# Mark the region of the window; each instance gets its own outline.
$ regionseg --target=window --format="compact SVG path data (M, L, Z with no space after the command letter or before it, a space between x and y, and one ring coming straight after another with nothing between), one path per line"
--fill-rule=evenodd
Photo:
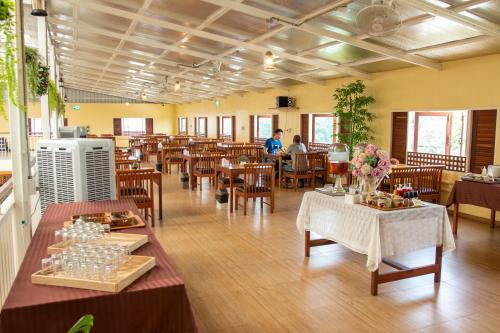
M121 135L129 136L142 135L146 134L146 119L144 118L121 118Z
M196 119L196 128L197 130L196 135L200 136L201 137L207 137L207 117L199 117L197 118Z
M42 136L43 134L42 123L42 119L40 118L29 118L28 121L29 135L34 136Z
M466 156L467 121L468 115L467 111L447 111L445 112L409 112L408 123L408 151L412 152L458 156Z
M179 120L179 128L178 130L179 134L183 135L187 135L187 118L185 117L180 117Z
M232 137L232 117L228 116L223 116L222 119L222 131L221 136L226 139L231 139Z
M334 118L332 114L312 114L312 120L311 125L312 141L314 143L327 143L329 144L333 142L334 126Z
M267 139L271 137L272 137L273 132L272 123L272 116L258 116L256 117L257 137L259 139Z

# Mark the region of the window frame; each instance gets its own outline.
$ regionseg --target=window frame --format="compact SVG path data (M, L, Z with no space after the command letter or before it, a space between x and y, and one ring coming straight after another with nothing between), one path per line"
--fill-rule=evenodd
M128 117L124 118L120 118L121 120L121 135L126 136L136 136L145 135L146 133L146 118L140 117ZM125 130L126 126L125 127L125 122L131 119L138 120L138 119L142 120L143 124L143 131L131 131Z
M202 137L206 138L207 136L207 128L208 118L206 117L197 117L196 122L197 122L196 127L197 132L196 135ZM204 130L202 134L201 131L202 126L200 126L200 121L203 120L204 122L204 127L203 125Z
M43 136L43 131L42 118L36 117L34 118L29 118L29 131L28 135L31 136ZM38 132L33 131L33 129L37 126L33 126L36 124L34 123L39 123L40 131Z
M272 135L273 130L272 125L273 119L272 115L257 115L256 118L256 132L255 139L260 139L260 140L264 139L268 139L270 137L260 137L260 124L259 120L262 119L269 119L271 122L271 137Z
M178 134L181 135L187 135L187 130L188 132L187 125L187 117L179 117L178 119L179 123ZM184 131L181 130L182 126L183 122L184 124Z
M439 112L431 112L415 112L414 128L413 135L413 151L418 153L418 134L419 118L424 117L446 117L447 121L446 130L445 137L446 135L445 146L445 153L441 155L446 155L450 156L451 148L451 143L452 121L452 116L451 111Z
M221 131L219 134L221 138L231 138L232 140L233 123L232 125L233 120L232 116L221 116L220 119L221 123L220 130ZM229 119L231 122L230 130L230 134L228 136L224 134L224 130L225 128L224 123L224 119Z
M324 113L326 114L312 114L311 117L311 126L310 124L311 132L311 143L325 143L325 142L316 142L315 130L316 124L316 118L332 118L332 137L331 142L326 142L327 143L325 144L330 144L336 142L336 135L334 135L336 132L337 127L336 125L335 116L332 114L328 114Z

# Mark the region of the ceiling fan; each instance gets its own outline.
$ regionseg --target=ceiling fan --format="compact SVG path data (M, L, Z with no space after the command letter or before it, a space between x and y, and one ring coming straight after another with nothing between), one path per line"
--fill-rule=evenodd
M401 26L401 16L395 7L394 0L372 0L370 5L362 9L357 13L356 20L357 25L360 31L371 36L378 37L388 36L397 32Z

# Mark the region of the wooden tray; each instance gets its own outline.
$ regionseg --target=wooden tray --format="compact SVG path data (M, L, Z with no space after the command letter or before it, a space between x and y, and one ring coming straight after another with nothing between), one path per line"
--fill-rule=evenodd
M422 204L418 206L400 207L384 207L384 208L374 205L369 205L366 203L360 203L361 205L369 207L375 209L383 211L393 211L409 209L420 208L425 207L429 205L428 203L422 202Z
M135 250L148 242L148 236L139 234L115 233L109 233L102 241L103 244L118 244L123 246L127 246L131 252ZM68 246L63 242L59 242L48 247L47 251L49 255L60 252Z
M493 178L495 179L491 181L487 181L482 179L477 179L466 177L462 176L464 177L461 177L461 180L466 181L481 183L486 184L500 184L500 178Z
M33 284L47 285L103 291L110 292L119 292L128 286L155 266L155 258L147 256L132 256L131 261L117 271L117 278L113 281L90 280L64 276L60 271L55 274L46 274L41 270L32 274L31 279Z
M111 225L111 230L116 230L132 228L145 227L145 224L141 217L135 214L131 211L116 211L112 212L105 212L101 213L85 214L75 215L71 216L71 221L65 222L64 225L67 226L71 224L75 221L80 217L85 217L91 222L102 223L106 223ZM116 214L120 214L121 216L117 218Z

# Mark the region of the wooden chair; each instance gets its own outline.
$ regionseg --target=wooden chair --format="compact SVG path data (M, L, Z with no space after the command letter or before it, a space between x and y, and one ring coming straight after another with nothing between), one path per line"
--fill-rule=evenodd
M115 161L115 169L118 170L132 170L132 165L133 167L134 163L138 163L138 164L140 168L140 164L136 161L128 160L119 160Z
M216 162L218 159L219 155L204 154L198 157L194 165L193 170L193 175L201 180L199 186L201 192L202 190L203 177L209 178L211 184L215 185L216 174L215 170Z
M243 209L246 216L248 198L252 198L255 200L257 198L261 198L261 210L263 207L265 197L269 197L271 202L267 203L270 207L272 214L274 211L274 177L275 179L274 170L274 164L270 163L257 163L253 164L246 164L244 167L244 181L243 185L236 187L235 194L235 210L238 210L239 201L239 197L243 197L244 201Z
M437 166L422 166L419 168L417 184L417 189L419 193L419 198L425 201L430 201L434 203L438 203L440 199L441 189L441 185L442 173L445 168L444 164Z
M240 163L239 158L239 156L223 155L218 158L217 164L221 164L222 159L224 159L228 160L230 164L235 165L239 164ZM223 189L229 187L230 183L230 178L227 176L223 176L225 177L218 178L218 189ZM244 184L243 183L243 178L237 176L233 178L233 184L238 185ZM217 174L216 177L218 176Z
M139 209L144 209L145 212L144 216L146 220L151 216L151 222L153 227L155 223L154 194L153 189L153 174L155 170L151 168L147 169L129 170L116 170L117 199L133 199Z
M171 174L172 169L172 165L177 165L178 167L178 171L183 166L184 162L183 156L183 152L185 148L182 146L178 147L165 147L162 149L163 171L165 173Z
M325 184L327 179L327 163L326 165L327 157L327 152L315 152L313 153L307 153L307 157L309 164L309 168L312 172L312 188L315 188L317 179L321 179L323 184Z
M157 155L158 153L158 140L155 138L151 139L146 139L142 144L142 150L143 158L144 160L149 162L151 154L152 155Z
M115 161L128 161L130 156L128 152L124 152L120 151L119 152L115 152Z
M298 185L298 180L301 179L308 180L312 183L313 176L313 172L309 168L308 157L308 153L295 153L295 160L293 164L293 171L285 171L283 174L284 181L286 186L287 180L289 178L294 180L294 186L296 192Z

